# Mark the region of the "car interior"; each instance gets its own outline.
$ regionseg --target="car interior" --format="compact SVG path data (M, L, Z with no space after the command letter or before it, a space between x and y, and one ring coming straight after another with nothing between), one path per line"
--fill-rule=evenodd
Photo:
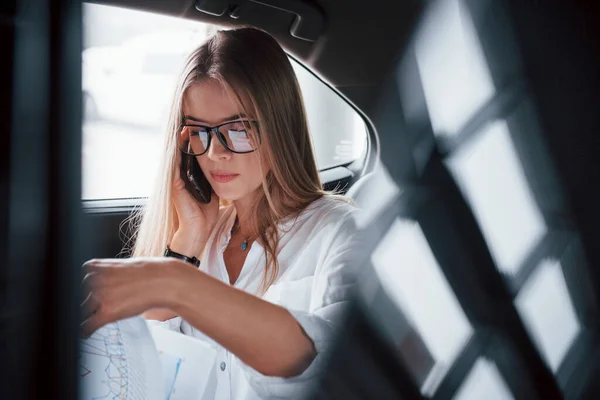
M82 2L75 0L10 0L0 4L0 41L8 59L2 65L1 208L2 292L1 397L9 399L78 399L78 329L81 264L91 258L128 256L128 218L149 193L132 182L152 179L154 138L134 157L127 141L159 136L136 124L147 108L126 97L124 86L134 60L109 65L114 54L147 56L144 38L118 49L118 34L156 33L159 19L208 32L248 25L264 29L276 38L292 59L304 95L323 187L349 195L365 213L359 222L363 271L351 309L337 334L326 370L315 385L311 399L595 399L600 393L600 232L600 197L599 74L597 5L581 0L541 3L512 0L349 1L327 0L114 0ZM150 56L154 71L171 68ZM148 23L133 24L130 15L146 15ZM159 88L143 80L130 90Z

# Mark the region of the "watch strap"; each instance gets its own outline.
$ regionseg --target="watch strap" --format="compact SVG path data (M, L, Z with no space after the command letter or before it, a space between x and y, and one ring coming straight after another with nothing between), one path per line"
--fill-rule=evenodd
M200 266L200 261L197 257L193 256L194 257L189 257L171 250L169 246L167 246L167 247L164 254L165 257L170 257L177 258L198 267Z

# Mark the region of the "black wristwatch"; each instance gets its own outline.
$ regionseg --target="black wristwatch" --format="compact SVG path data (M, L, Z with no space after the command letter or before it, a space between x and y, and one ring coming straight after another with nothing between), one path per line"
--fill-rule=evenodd
M167 247L164 254L165 257L172 257L177 258L186 262L190 263L195 266L198 267L200 266L200 260L194 256L195 257L189 257L176 252L172 250L171 250L168 245Z

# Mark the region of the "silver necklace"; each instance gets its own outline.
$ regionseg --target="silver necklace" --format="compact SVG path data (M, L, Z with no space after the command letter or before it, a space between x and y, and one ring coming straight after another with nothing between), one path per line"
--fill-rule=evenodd
M246 251L248 247L248 243L252 238L252 236L250 236L243 241L240 248L241 248L242 251ZM236 220L235 227L235 231L239 231L239 224L237 218ZM241 234L241 231L240 232Z
M250 239L251 238L246 238L248 239L245 239L241 246L241 250L244 251L246 250L248 246L248 242Z

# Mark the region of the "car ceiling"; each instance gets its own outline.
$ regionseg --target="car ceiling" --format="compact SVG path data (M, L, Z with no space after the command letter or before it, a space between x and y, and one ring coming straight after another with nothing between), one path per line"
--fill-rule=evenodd
M410 39L411 33L425 2L417 0L404 0L400 2L390 2L386 0L370 0L367 6L364 2L337 0L305 1L321 10L326 22L321 34L314 43L292 37L289 31L295 18L294 14L261 5L248 0L236 0L229 2L239 5L239 19L232 19L226 14L222 16L214 16L198 11L193 0L110 0L108 1L91 1L91 3L117 6L158 13L230 27L248 24L265 29L274 36L290 54L315 71L339 90L361 109L369 109L375 95L373 89L379 85L392 67Z

